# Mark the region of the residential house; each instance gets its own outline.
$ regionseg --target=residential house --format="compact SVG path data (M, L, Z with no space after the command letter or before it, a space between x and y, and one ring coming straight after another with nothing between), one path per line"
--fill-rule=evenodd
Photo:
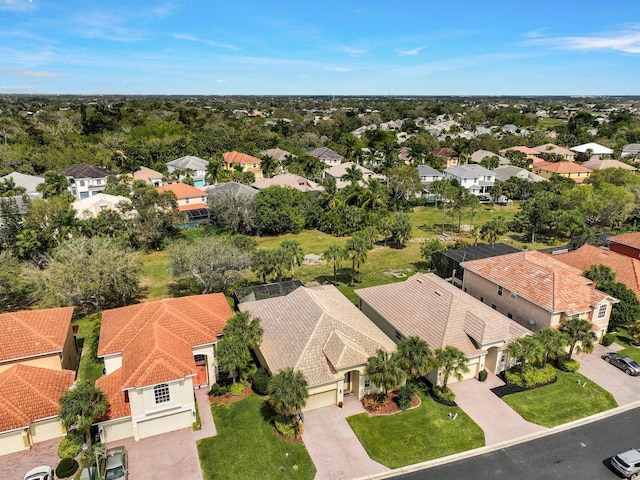
M270 178L261 178L255 181L252 185L255 189L260 190L276 185L280 186L293 188L303 192L309 191L313 193L317 193L324 190L324 188L316 183L303 177L289 173L277 175Z
M537 151L544 156L544 154L552 154L562 158L562 160L567 161L575 161L575 153L570 150L551 143L548 143L538 146L532 148Z
M260 319L264 331L263 338L256 351L260 363L274 374L286 368L291 368L302 373L307 380L309 396L306 403L305 410L340 404L346 395L352 395L359 399L367 394L379 391L367 375L368 358L374 355L380 349L389 352L395 351L395 344L344 296L333 285L324 285L312 288L299 287L285 296L242 303L238 306L240 310Z
M206 174L208 165L208 161L195 156L187 155L166 163L169 173L178 172L178 181L182 181L186 178L190 177L193 181L193 186L201 186L206 185L210 182L206 179Z
M416 336L426 341L432 350L453 346L462 351L467 357L468 371L463 378L477 377L478 373L485 368L495 373L499 373L510 366L508 358L508 346L512 341L529 333L526 329L432 273L427 274L417 273L405 281L355 290L358 297L360 309L388 336L395 341L412 336ZM442 372L435 368L427 377L434 384L442 384ZM450 378L449 382L455 382L456 378Z
M634 232L630 233L608 237L610 251L618 253L636 259L640 258L640 232Z
M317 158L327 165L332 166L339 165L344 158L343 156L327 147L319 147L309 152L309 156L310 155Z
M58 308L13 312L0 314L0 455L30 449L34 444L64 436L66 431L58 420L59 398L74 382L78 359L77 347L71 324L73 307Z
M609 168L617 168L634 172L638 169L626 163L613 159L603 159L594 157L594 158L582 163L582 166L594 171L601 170Z
M530 182L534 182L545 181L546 179L539 175L533 173L523 168L518 167L511 165L504 165L492 170L492 171L495 176L495 180L505 181L513 177L519 178Z
M621 157L635 157L640 156L640 143L636 143L632 144L628 144L623 147L621 153Z
M592 170L578 163L561 161L557 162L549 162L543 161L536 164L533 169L534 173L549 180L552 176L556 175L569 178L578 183L583 183L591 174Z
M43 195L37 191L37 186L42 183L44 183L44 178L38 176L26 175L15 171L7 175L0 177L0 182L5 182L10 179L12 180L17 187L24 188L26 194L30 197L35 198L40 197Z
M534 331L546 327L557 327L568 318L575 316L590 321L599 340L606 333L612 306L618 300L593 288L593 282L582 275L583 271L570 266L544 253L536 251L529 251L464 262L460 263L464 270L463 290L471 295L522 325Z
M515 146L499 150L499 154L506 155L508 151L518 151L524 153L528 161L530 166L536 165L538 163L544 160L538 156L540 152L532 148L525 146Z
M168 184L155 188L160 193L169 191L174 193L177 199L178 206L178 210L186 214L189 222L195 221L208 220L209 216L206 192L196 187L182 183L177 183L173 184Z
M108 402L108 412L97 424L103 442L110 442L131 436L136 440L192 426L196 416L194 388L207 388L219 378L214 348L222 336L224 325L233 313L222 293L166 299L103 311L97 355L104 360L105 374L96 381L96 386L103 390Z
M362 173L362 180L359 185L365 185L371 179L383 181L387 180L385 176L376 173L365 167L352 162L344 162L324 170L323 174L323 179L332 178L336 180L336 186L338 190L349 186L351 182L343 180L343 177L347 174L347 170L354 167Z
M260 151L260 155L264 156L268 156L280 162L286 161L290 158L295 158L296 156L285 150L278 148L273 149L268 149L261 152Z
M141 166L138 170L128 175L133 180L142 180L147 184L156 187L162 186L164 181L163 182L164 175L161 173L147 167Z
M510 159L502 155L497 154L490 151L481 149L476 151L472 153L470 157L470 161L478 164L482 162L486 158L497 157L500 165L508 165L512 162Z
M69 182L69 190L76 199L81 199L98 194L105 189L108 172L103 168L85 164L73 164L58 171L58 173L65 175Z
M256 179L262 178L263 174L261 168L261 160L253 156L243 153L235 151L223 153L223 165L225 170L232 172L238 170L242 172L249 172L253 173Z
M490 193L495 181L495 176L493 172L477 164L467 164L445 169L444 173L445 179L458 181L461 186L465 188L471 193L475 195L486 194Z
M74 201L72 205L76 212L76 218L80 219L95 218L102 211L110 210L122 214L121 208L121 204L126 203L130 204L131 200L125 197L99 193L99 194L79 200Z
M557 253L553 255L553 258L584 272L594 265L602 264L611 267L616 275L616 281L622 283L636 294L640 300L640 259L627 256L614 251L586 244L579 248L565 253Z
M592 157L603 157L608 156L613 154L613 150L605 146L592 142L580 145L570 148L573 152L585 154Z
M215 185L209 186L206 188L205 192L207 195L213 192L223 191L235 196L241 195L246 196L252 198L260 191L250 186L247 186L243 184L236 182L226 182L222 183L219 183Z
M444 147L430 152L433 156L437 157L443 160L444 168L450 168L459 165L459 160L457 152L453 148Z

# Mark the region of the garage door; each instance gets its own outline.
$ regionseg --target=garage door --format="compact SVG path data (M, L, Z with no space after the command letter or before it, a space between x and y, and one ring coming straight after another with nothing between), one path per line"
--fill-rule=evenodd
M191 410L137 423L139 438L144 438L169 432L183 428L191 427L193 422Z
M336 404L337 396L337 390L331 390L329 391L320 393L312 395L308 398L305 408L302 410L306 411L315 409Z

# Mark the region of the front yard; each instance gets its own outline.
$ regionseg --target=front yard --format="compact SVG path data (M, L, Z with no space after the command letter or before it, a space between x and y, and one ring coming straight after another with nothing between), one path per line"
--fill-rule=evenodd
M366 414L355 415L346 419L367 452L372 459L390 468L397 468L429 460L480 447L485 444L483 431L458 407L447 407L436 402L420 389L419 394L422 404L417 408L392 415L370 417Z
M271 421L273 414L271 407L256 395L252 394L245 399L232 404L215 403L211 405L217 436L204 439L198 442L198 452L204 480L223 479L313 479L317 471L303 444L286 442L275 437Z
M533 389L505 396L501 399L525 419L533 423L547 427L553 427L617 407L618 405L611 394L579 373L569 373L558 371L556 383Z

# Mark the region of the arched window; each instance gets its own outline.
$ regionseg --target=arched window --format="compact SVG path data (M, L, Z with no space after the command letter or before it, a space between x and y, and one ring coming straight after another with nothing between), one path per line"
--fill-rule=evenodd
M154 396L156 404L165 403L170 401L170 393L168 384L161 384L154 386Z

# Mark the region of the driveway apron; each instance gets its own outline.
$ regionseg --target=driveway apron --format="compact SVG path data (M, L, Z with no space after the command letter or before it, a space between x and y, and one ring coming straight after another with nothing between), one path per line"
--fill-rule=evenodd
M388 468L370 459L368 455L346 421L346 417L364 412L362 405L356 398L346 397L343 408L331 406L305 412L304 419L303 441L317 469L316 480L352 479L371 475L389 470Z
M489 371L486 382L481 382L474 378L466 380L449 385L456 395L456 402L484 432L486 445L492 445L516 439L529 434L546 430L546 428L532 423L525 420L490 390L491 389L505 384L494 374Z
M22 480L26 472L40 465L48 465L55 469L60 460L57 454L57 450L61 439L54 439L35 444L30 450L0 456L0 466L1 478Z

